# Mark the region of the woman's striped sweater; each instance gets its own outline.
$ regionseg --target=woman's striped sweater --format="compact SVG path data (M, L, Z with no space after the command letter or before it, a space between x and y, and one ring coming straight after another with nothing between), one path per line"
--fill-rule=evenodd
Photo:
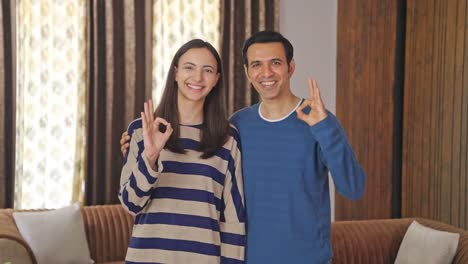
M216 155L208 159L200 158L201 153L196 150L200 143L200 127L180 125L180 142L187 153L179 154L164 150L160 153L157 164L158 171L153 171L144 154L141 118L130 123L128 132L131 136L130 148L125 158L121 176L119 198L123 207L136 218L126 258L126 263L243 263L245 240L245 212L239 135L233 126L228 141L217 151Z

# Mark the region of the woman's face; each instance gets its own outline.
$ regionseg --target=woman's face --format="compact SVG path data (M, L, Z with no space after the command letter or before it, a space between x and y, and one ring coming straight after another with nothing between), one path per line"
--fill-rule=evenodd
M194 102L199 102L203 103L206 97L216 84L219 78L217 61L211 52L206 48L192 48L180 57L177 68L175 70L176 81L178 86L178 96L179 100L186 100Z

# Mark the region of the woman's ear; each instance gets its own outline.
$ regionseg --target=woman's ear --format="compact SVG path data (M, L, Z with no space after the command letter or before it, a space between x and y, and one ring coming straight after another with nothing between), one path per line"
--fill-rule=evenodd
M216 85L216 83L217 85L220 77L220 75L219 71L216 75L216 82L215 87Z

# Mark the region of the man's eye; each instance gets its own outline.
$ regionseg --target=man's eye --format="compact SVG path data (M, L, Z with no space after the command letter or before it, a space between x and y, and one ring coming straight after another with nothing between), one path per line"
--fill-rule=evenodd
M282 63L279 61L273 61L273 64L275 65L279 65Z
M204 70L205 72L209 73L213 73L213 70L208 68Z
M184 66L183 69L188 70L192 70L195 68L191 66Z

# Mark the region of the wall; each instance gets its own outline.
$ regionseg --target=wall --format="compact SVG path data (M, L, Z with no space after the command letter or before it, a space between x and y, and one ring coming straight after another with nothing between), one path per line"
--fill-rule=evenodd
M335 112L336 82L336 46L337 0L331 0L327 1L319 0L310 0L306 1L298 0L281 0L280 7L280 32L293 43L295 51L294 57L296 64L296 69L291 82L292 89L295 94L300 97L308 97L308 86L307 81L309 77L317 80L325 105L330 111ZM332 185L331 188L332 219L334 219L334 190Z
M291 85L295 94L301 97L308 97L308 92L307 79L312 78L317 80L324 102L329 110L335 113L336 81L336 43L337 1L333 0L328 1L318 0L300 1L302 0L281 0L280 9L280 32L291 41L295 49L296 72L293 76Z

